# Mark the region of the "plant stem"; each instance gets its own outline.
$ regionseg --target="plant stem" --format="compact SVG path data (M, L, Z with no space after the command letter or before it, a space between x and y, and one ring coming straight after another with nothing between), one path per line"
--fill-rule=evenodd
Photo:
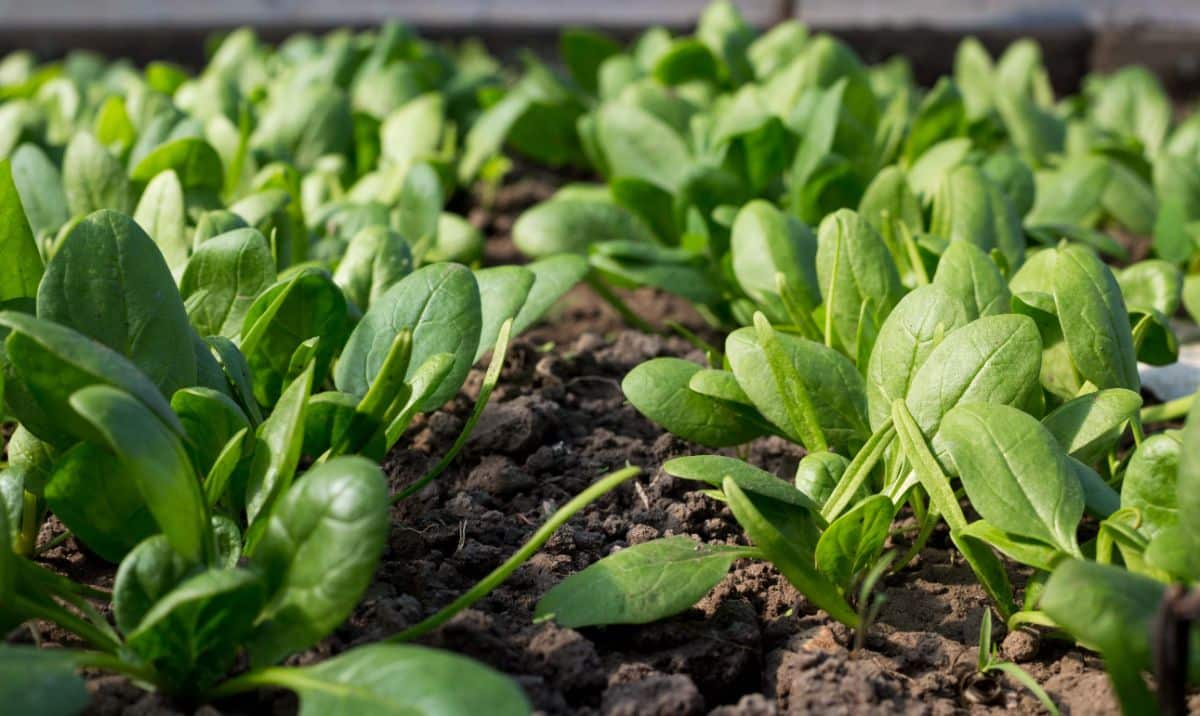
M511 317L502 326L474 408L462 430L451 447L438 463L420 479L393 496L392 503L397 503L421 490L446 469L466 444L487 405L498 382L506 357L512 322Z
M23 491L23 497L22 516L20 532L16 543L13 548L18 554L28 557L33 555L40 525L38 497L29 491Z
M207 696L211 699L219 699L261 687L276 686L289 687L295 680L291 678L295 669L275 666L259 669L239 675L220 684L207 692Z
M87 651L78 654L76 661L77 666L83 668L92 668L122 674L135 680L150 684L156 684L156 675L151 669L128 662L115 655L103 652Z
M585 507L628 480L640 474L641 468L630 466L623 469L610 473L594 483L559 509L514 555L479 582L470 590L449 605L423 621L387 639L388 642L406 642L423 635L443 624L459 612L485 596L498 586L522 564L534 555L564 523Z
M116 651L121 645L110 636L93 624L80 618L52 600L48 600L44 603L32 600L20 595L13 594L10 603L14 611L26 617L40 619L51 622L81 637L98 648L108 651Z
M660 334L660 331L630 309L620 297L616 295L604 281L593 273L589 273L586 279L587 284L606 302L615 310L627 324L643 332L651 334Z
M69 529L57 535L46 543L38 547L34 552L35 556L43 554L65 543L73 534Z
M1140 418L1142 424L1164 422L1185 417L1193 404L1196 397L1196 392L1188 395L1163 403L1142 408Z

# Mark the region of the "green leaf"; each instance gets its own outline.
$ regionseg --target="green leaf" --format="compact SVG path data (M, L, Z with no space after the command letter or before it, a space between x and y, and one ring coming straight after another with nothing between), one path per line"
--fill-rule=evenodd
M915 375L944 336L967 323L967 313L962 303L935 285L919 287L905 296L884 322L880 330L866 370L866 391L871 427L873 431L891 416L891 407L894 400L907 395Z
M585 259L571 255L561 255L539 260L526 265L525 268L534 274L535 281L514 321L512 332L514 336L519 335L539 320L558 300L583 279L589 269Z
M1080 560L1069 560L1059 566L1047 582L1041 597L1040 607L1057 624L1081 643L1100 652L1105 658L1112 679L1125 705L1151 709L1153 702L1140 673L1152 668L1150 641L1154 616L1163 595L1166 585L1118 567ZM1142 698L1132 705L1129 698L1135 694Z
M793 440L800 442L810 449L824 449L811 444L811 428L817 427L829 444L853 451L871 434L866 419L866 390L862 377L848 360L836 351L816 342L777 332L773 332L783 360L778 370L772 366L768 349L754 328L747 327L733 332L727 337L725 349L734 375L739 385L761 413ZM798 397L810 404L815 425L797 424L794 409ZM796 382L787 390L780 382L781 378Z
M13 153L11 159L12 179L18 193L30 226L36 236L50 237L71 218L58 167L52 162L40 148L32 144L21 144ZM10 232L16 229L11 221L5 220Z
M129 358L167 397L177 389L195 384L197 376L191 330L184 307L168 267L154 242L128 216L104 209L75 224L48 265L37 294L37 316L77 330Z
M172 396L171 407L182 423L190 442L188 447L193 463L199 472L207 474L231 438L240 431L250 429L250 421L235 401L224 393L208 388L197 387L179 390Z
M397 231L412 245L419 248L416 252L418 260L423 256L419 247L432 245L437 237L439 219L444 201L442 186L436 171L428 163L419 163L410 168L406 174L395 210Z
M800 460L794 479L795 487L818 505L825 506L851 462L846 457L830 452L820 452L807 454ZM854 499L865 497L865 493L861 491Z
M1034 418L1005 404L961 404L946 414L940 434L973 506L985 520L1007 532L1044 541L1069 554L1079 555L1076 533L1084 508L1084 498L1080 484L1068 466L1065 454L1051 433Z
M386 291L411 272L413 267L413 257L408 243L400 233L381 226L369 226L357 232L350 241L333 277L348 299L361 310L365 310Z
M292 483L294 473L299 462L304 434L305 412L314 384L314 367L311 363L283 392L270 415L259 426L256 433L256 444L246 483L245 503L248 523L253 527L258 521L268 515L277 497L285 492Z
M312 666L272 670L270 682L294 690L300 696L300 716L438 716L485 713L501 716L526 716L531 709L520 687L507 677L464 656L414 645L377 644L357 648Z
M184 430L160 391L148 378L123 356L69 328L21 313L6 311L0 313L0 325L11 330L4 346L18 381L6 385L8 407L25 427L42 439L52 443L64 442L63 431L89 439L98 437L89 422L77 413L70 400L75 391L94 385L111 385L135 397L170 428L182 436ZM22 389L20 396L16 395L18 384Z
M1095 464L1114 447L1128 421L1137 414L1142 405L1142 397L1133 391L1118 388L1098 391L1081 396L1065 403L1044 417L1042 422L1068 454L1086 464Z
M140 542L159 530L135 481L130 479L124 467L114 455L93 444L81 443L66 452L56 462L50 480L46 485L44 495L47 505L66 528L98 555L109 562L117 563Z
M968 321L981 317L1009 312L1011 300L1009 287L995 263L985 252L970 241L955 241L950 243L940 258L933 279L934 284L963 303Z
M827 577L844 590L848 590L858 575L873 564L884 547L895 512L895 507L885 495L874 495L860 502L829 525L821 535L815 550L816 567Z
M190 322L201 336L217 335L234 338L239 335L246 315L256 298L276 281L274 258L266 239L255 229L241 228L214 236L199 245L184 269L179 288Z
M133 198L129 181L120 162L115 158L88 132L79 132L70 141L63 156L62 171L65 196L72 215L80 216L104 209L125 213L131 211Z
M289 280L282 280L259 295L246 313L243 323L241 348L253 377L254 393L259 402L267 406L274 405L285 385L297 373L292 370L293 358L304 343L317 338L314 360L314 382L320 385L328 374L331 362L349 328L348 310L344 294L325 272L313 268L306 268Z
M207 189L219 192L223 186L225 174L220 157L210 144L203 139L195 137L184 137L163 143L141 158L130 172L130 177L134 182L147 183L166 171L174 171L184 189Z
M184 580L196 566L173 549L164 535L154 535L142 541L120 562L113 585L112 606L116 622L121 631L127 634L134 632L146 614L168 593Z
M935 436L943 416L954 406L980 401L1025 407L1033 400L1041 398L1041 388L1038 382L1041 360L1041 339L1034 321L1026 316L1008 314L980 318L948 334L930 353L912 379L906 402L925 436Z
M388 505L386 481L379 467L362 457L336 458L308 472L303 480L282 497L272 511L264 534L251 555L255 564L261 568L269 600L262 613L250 650L254 664L271 664L289 654L312 646L338 626L351 612L371 582L389 532Z
M868 355L879 327L903 294L903 290L896 267L884 242L866 220L852 211L844 209L824 218L818 231L817 270L827 318L833 329L832 339L850 356ZM864 303L869 305L869 324L859 325ZM865 351L860 349L860 337L867 342Z
M38 714L42 716L74 716L84 711L91 699L83 679L76 672L79 653L64 649L44 649L31 646L6 645L0 646L0 697L8 710L15 714Z
M748 409L703 395L688 388L691 377L703 369L698 365L678 358L655 358L637 366L622 380L622 389L626 397L639 412L676 435L708 447L722 447L742 444L765 434L765 430L759 421L747 418Z
M82 417L89 421L111 451L116 454L128 476L137 487L159 527L177 551L194 562L201 562L211 556L214 550L207 509L197 477L180 439L173 433L141 403L128 393L104 384L81 389L71 396L70 402Z
M668 125L649 113L632 105L609 103L602 106L596 115L596 131L611 177L633 177L646 180L672 192L679 191L692 164L690 153L682 138Z
M816 306L820 301L816 264L817 241L810 229L763 200L753 200L739 210L731 231L730 246L733 273L739 285L751 299L764 306L773 321L781 322L788 318L777 290L777 275L782 274L790 287L807 300L810 306Z
M598 89L598 73L600 67L606 59L621 52L621 46L607 36L591 30L582 28L567 28L559 34L559 54L575 82L585 91L594 95Z
M6 258L0 265L0 302L21 298L34 298L43 273L42 260L16 185L10 163L6 161L0 161L0 254Z
M154 177L147 186L133 214L134 221L154 240L172 272L181 269L187 261L191 245L185 234L186 224L184 190L175 171L167 170Z
M986 253L998 249L1007 260L1009 266L1020 266L1024 256L1025 240L1019 217L1011 202L980 168L968 164L958 166L944 176L934 198L930 232L951 242L964 241L973 243Z
M696 603L725 577L734 561L755 554L750 548L699 543L689 537L677 536L658 539L625 548L570 576L543 596L537 604L535 619L553 619L566 628L614 624L644 624L678 614Z
M1060 316L1070 320L1062 320L1062 330L1073 361L1081 376L1100 388L1127 388L1136 392L1140 385L1129 319L1119 287L1111 271L1089 250L1075 245L1057 249L1053 288L1056 307Z
M264 583L257 573L246 568L209 569L187 578L160 598L140 620L136 629L127 636L126 644L139 658L150 664L171 689L194 693L206 688L225 676L235 659L242 641L250 632L264 598Z
M1178 473L1183 448L1178 431L1167 431L1146 438L1129 459L1121 486L1121 506L1137 508L1140 512L1142 521L1141 530L1152 537L1162 530L1174 526L1179 522Z
M591 200L556 198L536 206L521 214L512 228L513 241L518 250L530 257L542 258L562 253L585 254L591 246L613 240L654 241L651 232L641 221L626 209L611 203Z
M672 459L662 465L663 470L672 476L701 481L717 488L721 487L725 477L730 477L745 491L810 511L814 515L819 515L819 508L808 496L773 474L755 467L744 461L730 457L715 455L696 455Z
M481 309L481 328L479 336L479 344L472 362L477 362L494 347L502 325L506 321L516 317L526 300L536 280L535 274L522 266L496 266L475 271L475 277L479 288Z
M363 317L347 342L334 372L337 389L361 397L365 394L382 366L388 350L397 333L408 330L413 334L413 351L407 376L409 380L426 360L437 353L452 353L455 360L453 367L442 382L419 406L422 413L436 409L457 393L472 365L478 346L482 323L482 313L477 282L469 269L457 264L434 264L419 269L403 279L377 300Z

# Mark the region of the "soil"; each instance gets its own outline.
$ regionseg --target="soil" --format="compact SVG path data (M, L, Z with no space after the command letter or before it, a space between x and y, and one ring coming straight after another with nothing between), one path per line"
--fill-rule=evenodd
M1039 712L1039 702L1013 682L973 679L979 627L988 599L942 533L908 566L882 580L883 608L860 648L854 648L854 634L809 604L771 566L743 559L703 601L677 617L649 625L574 630L531 620L536 600L559 581L623 547L667 535L687 535L707 541L737 543L744 539L727 509L659 468L669 458L703 450L665 433L636 412L621 395L620 379L638 363L659 355L702 360L702 353L680 338L625 330L617 313L581 286L570 293L546 322L513 342L501 382L465 450L441 477L395 509L388 547L373 584L351 618L322 644L288 662L303 665L395 633L436 612L509 557L554 510L605 473L632 463L644 472L577 515L503 585L421 641L468 655L516 678L541 714L765 716L769 714L973 713ZM1097 657L1027 631L1006 635L996 623L1005 658L1019 662L1068 714L1117 714L1118 710ZM292 714L297 700L288 692L263 692L196 708L141 691L122 677L91 676L89 714ZM470 412L482 378L482 368L474 370L461 395L443 409L420 420L384 464L394 491L418 479L449 448ZM548 194L547 181L538 177L505 188L494 209L471 215L490 235L488 262L514 258L506 234L515 210ZM48 564L88 584L110 588L114 569L70 542L44 555ZM632 309L656 326L673 319L705 335L704 325L686 303L645 289L627 296ZM749 460L784 477L791 475L803 452L780 439L765 439L750 445ZM42 644L72 645L69 635L38 623ZM9 638L29 642L32 633L25 628ZM62 529L51 522L43 537Z

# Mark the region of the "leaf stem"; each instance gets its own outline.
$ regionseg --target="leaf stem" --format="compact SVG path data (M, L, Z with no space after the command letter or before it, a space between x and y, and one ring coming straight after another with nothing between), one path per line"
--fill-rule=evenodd
M470 606L488 594L506 579L522 564L534 555L564 523L585 507L628 480L640 474L641 468L630 466L602 477L563 506L511 557L479 582L470 590L430 617L386 640L393 643L410 641L431 631L447 621L460 611Z
M1196 392L1164 403L1143 407L1140 413L1140 420L1142 424L1158 423L1183 418L1188 412L1196 399Z
M395 504L420 491L447 468L466 444L487 405L498 382L505 362L513 319L511 317L502 324L490 363L481 386L479 395L473 410L462 430L451 447L437 464L421 478L392 497L392 503Z
M661 331L639 316L600 278L593 273L589 273L585 280L595 293L615 310L627 324L643 332L651 334L660 334Z

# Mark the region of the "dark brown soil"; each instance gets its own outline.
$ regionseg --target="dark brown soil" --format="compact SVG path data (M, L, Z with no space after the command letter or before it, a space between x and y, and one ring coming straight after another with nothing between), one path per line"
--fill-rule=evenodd
M700 450L665 433L638 414L623 398L619 382L632 367L653 356L674 355L701 361L701 353L682 339L625 330L618 315L585 288L577 288L544 324L513 343L501 383L463 454L436 482L396 508L388 548L372 586L351 619L322 644L291 661L301 665L393 634L438 611L511 555L554 510L605 473L632 463L644 473L576 516L500 588L421 641L472 656L517 679L541 713L757 716L769 714L954 713L1038 712L1038 702L1017 686L1004 680L991 703L975 703L960 685L974 671L979 625L988 600L942 534L908 567L883 579L886 602L862 649L852 650L854 635L811 606L766 563L743 561L697 606L672 619L644 626L573 630L531 620L537 599L562 579L620 548L662 536L683 534L718 543L744 540L727 509L659 469L666 459ZM1107 680L1095 656L1024 633L1005 636L997 623L1006 658L1021 662L1068 714L1117 713ZM88 680L94 697L89 714L294 714L297 700L286 692L261 693L197 709L143 692L120 677L98 676ZM419 422L384 464L395 490L417 480L450 446L470 412L483 372L476 369L458 399ZM471 216L490 236L488 262L516 259L506 236L513 214L552 191L551 181L537 176L505 188L494 209ZM650 290L631 295L630 307L656 326L673 319L704 333L700 319L683 302ZM68 544L47 554L47 562L74 578L109 588L114 568ZM803 453L781 440L768 439L750 446L749 460L788 478ZM72 643L64 633L40 624L42 642L51 645ZM24 630L13 638L28 642L31 632Z

